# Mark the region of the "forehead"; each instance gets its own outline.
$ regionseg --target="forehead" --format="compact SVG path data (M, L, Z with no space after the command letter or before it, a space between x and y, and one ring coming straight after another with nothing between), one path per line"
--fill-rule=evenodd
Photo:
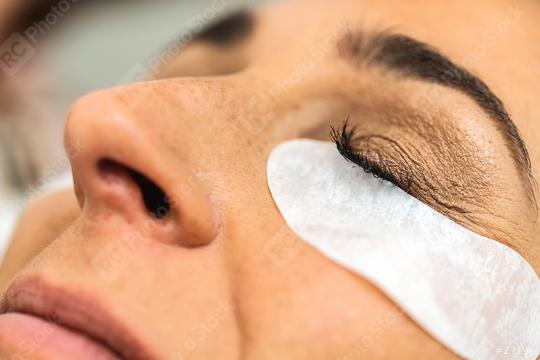
M280 2L260 11L258 18L258 29L255 41L261 45L257 50L265 59L276 59L274 51L283 47L282 40L287 39L288 47L283 56L302 58L314 44L331 41L333 34L340 34L339 29L345 27L353 29L391 29L435 46L457 63L465 67L483 80L501 98L517 126L529 149L535 178L540 178L540 111L535 95L540 93L540 42L536 41L540 36L540 28L535 24L540 16L540 2L480 1L471 2L460 0L443 4L427 0L416 1L414 6L399 0L372 1L368 0L335 0L330 7L326 1L293 0ZM265 53L265 48L274 50ZM302 26L298 26L300 18Z

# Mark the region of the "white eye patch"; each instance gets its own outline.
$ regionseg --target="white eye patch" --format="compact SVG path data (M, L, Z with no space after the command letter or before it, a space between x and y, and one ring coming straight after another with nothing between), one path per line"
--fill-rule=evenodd
M273 197L286 222L297 235L330 259L373 283L402 308L425 330L458 355L472 359L495 359L500 358L535 359L540 352L540 281L531 267L518 253L496 241L480 236L457 224L393 185L374 177L343 159L333 143L310 140L293 140L281 144L272 152L267 165L267 180Z

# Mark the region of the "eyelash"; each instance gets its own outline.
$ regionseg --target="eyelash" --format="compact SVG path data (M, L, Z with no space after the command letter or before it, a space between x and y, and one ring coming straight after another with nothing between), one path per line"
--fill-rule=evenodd
M363 153L354 149L353 144L356 137L357 129L355 126L349 127L349 117L347 117L340 128L338 129L332 126L331 127L330 137L335 144L340 154L348 161L360 166L365 172L373 175L374 177L382 179L389 182L407 192L410 192L412 181L408 180L404 181L399 178L395 175L393 170L388 167L384 162L379 159L378 160L368 157L369 150Z

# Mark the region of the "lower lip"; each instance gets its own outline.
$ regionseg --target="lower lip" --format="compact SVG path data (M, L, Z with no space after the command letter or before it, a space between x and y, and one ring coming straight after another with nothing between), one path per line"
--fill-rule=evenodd
M29 315L17 313L8 313L0 316L0 357L11 359L28 359L39 358L63 360L77 359L82 360L121 360L104 346L99 344L88 337L66 328L53 322Z

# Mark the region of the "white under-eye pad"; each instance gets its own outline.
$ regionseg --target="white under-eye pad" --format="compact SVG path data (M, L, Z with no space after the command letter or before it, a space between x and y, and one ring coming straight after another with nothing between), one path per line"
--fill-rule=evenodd
M480 236L457 224L393 185L370 175L343 159L333 143L302 139L285 142L274 149L267 163L267 175L270 191L286 222L297 235L330 259L367 279L377 286L408 313L416 322L439 341L460 356L470 359L536 359L540 351L540 281L531 267L518 253L496 241Z

